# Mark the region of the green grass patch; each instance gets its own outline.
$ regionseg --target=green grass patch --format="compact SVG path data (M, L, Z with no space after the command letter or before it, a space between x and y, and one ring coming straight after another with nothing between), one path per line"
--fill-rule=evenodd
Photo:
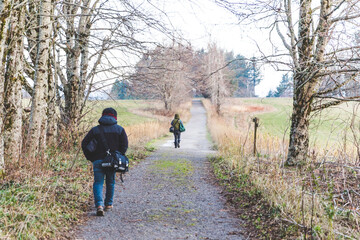
M108 100L106 101L90 101L88 104L88 109L89 113L85 117L85 122L90 123L96 125L98 120L101 116L103 109L110 107L114 108L117 112L117 120L119 124L123 126L127 126L131 125L138 124L148 121L154 120L151 118L140 116L130 112L131 109L141 109L151 107L151 103L147 102L143 100Z
M285 133L289 133L289 129L290 123L292 105L291 99L287 98L271 98L261 99L255 98L257 99L248 99L244 100L245 103L263 105L267 105L273 107L274 111L265 113L257 114L253 114L260 119L260 130L267 133L280 137Z
M329 108L314 114L311 116L310 127L310 143L313 144L315 143L323 146L328 143L332 144L344 138L345 132L349 130L351 120L355 110L355 126L359 126L360 124L359 112L356 112L356 107L357 103L345 103L335 107ZM264 99L245 99L244 102L250 104L267 105L273 107L274 111L270 112L260 113L253 114L260 119L260 131L275 136L282 138L284 136L288 138L290 129L292 108L292 99L288 98L266 98Z
M189 160L184 159L181 159L177 160L172 160L174 161L168 160L157 160L152 167L152 168L157 170L164 174L167 174L173 176L188 176L192 174L194 170L193 166L192 165Z

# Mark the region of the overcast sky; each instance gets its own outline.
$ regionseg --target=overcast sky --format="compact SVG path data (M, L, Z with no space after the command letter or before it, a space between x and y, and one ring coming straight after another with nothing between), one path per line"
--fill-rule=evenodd
M216 42L218 46L228 51L232 51L236 54L240 54L248 58L260 56L256 42L260 46L262 51L271 51L271 46L268 39L267 33L261 31L256 27L251 25L243 26L237 24L237 18L225 9L218 6L211 0L169 0L165 1L161 0L150 1L165 13L166 13L174 28L181 32L184 37L191 42L195 48L206 48L208 42L211 40ZM256 94L261 97L266 96L270 89L275 90L281 80L282 73L274 71L269 65L261 68L263 80L256 88Z

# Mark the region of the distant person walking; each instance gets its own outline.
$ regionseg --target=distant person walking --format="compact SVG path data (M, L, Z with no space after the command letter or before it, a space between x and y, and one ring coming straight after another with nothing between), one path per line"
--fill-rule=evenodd
M175 114L174 118L171 123L171 125L174 129L173 133L174 135L174 142L175 148L180 148L180 140L182 129L180 128L183 128L183 124L181 120L180 119L179 114Z
M117 124L117 113L115 109L111 108L107 108L103 110L101 118L98 121L100 125L92 128L85 137L82 142L82 149L85 157L93 163L94 180L93 187L93 191L97 216L104 216L104 210L106 211L112 209L115 184L115 170L111 168L111 169L102 168L102 162L107 154L107 150L102 142L102 138L106 139L107 144L111 151L116 151L116 150L125 155L128 147L128 138L124 128ZM104 177L106 180L106 188L105 201L103 201L103 193Z

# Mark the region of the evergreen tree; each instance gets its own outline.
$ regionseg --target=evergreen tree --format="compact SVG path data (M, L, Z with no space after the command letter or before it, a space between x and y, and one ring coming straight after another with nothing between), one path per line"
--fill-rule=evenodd
M129 99L130 97L129 91L129 87L127 82L122 80L123 81L121 81L117 79L113 85L110 94L111 96L116 99Z
M251 80L251 67L248 62L248 61L245 60L245 57L239 54L234 57L234 56L233 52L230 52L226 53L226 61L229 62L228 68L233 72L233 78L232 83L236 89L234 92L234 96L237 97L244 97L249 96L248 89L247 87Z
M282 76L282 80L274 93L274 97L288 97L292 95L292 79L289 75L288 73Z
M270 90L267 95L266 97L268 98L271 97L275 97L275 92L271 90Z
M250 69L251 69L249 74L251 79L250 80L247 84L248 94L249 94L248 97L255 97L255 88L261 81L261 73L259 67L256 63L256 58L254 57L252 58L251 59L251 64Z

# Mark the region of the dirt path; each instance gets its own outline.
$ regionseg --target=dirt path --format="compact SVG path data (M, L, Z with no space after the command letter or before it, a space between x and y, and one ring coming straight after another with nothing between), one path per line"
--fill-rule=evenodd
M187 131L182 134L181 149L174 149L172 137L159 143L155 152L143 162L134 168L130 172L126 177L124 185L117 182L114 199L114 209L103 217L96 217L94 212L89 213L90 220L78 230L76 239L169 239L244 239L241 233L241 221L231 214L231 210L225 206L225 201L220 194L220 189L211 182L213 178L207 156L214 153L210 148L210 144L207 139L206 122L206 113L200 101L194 101L191 112L192 118L185 126Z

